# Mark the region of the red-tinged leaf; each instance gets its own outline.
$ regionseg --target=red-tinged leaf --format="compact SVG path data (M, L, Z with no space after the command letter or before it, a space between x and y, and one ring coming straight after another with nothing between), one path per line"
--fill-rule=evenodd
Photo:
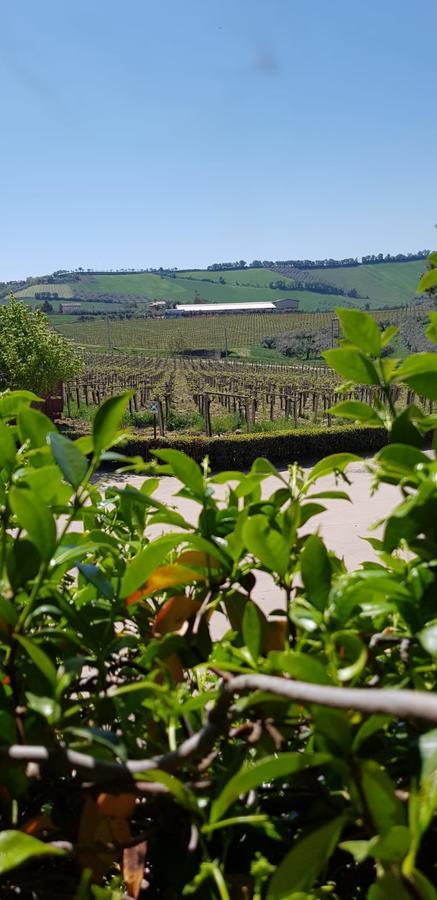
M200 601L182 594L173 596L166 601L158 613L153 624L153 633L156 635L163 635L172 632L176 632L180 630L184 624L200 607Z
M135 900L139 897L144 873L145 859L147 851L147 842L144 841L133 847L123 849L123 854L122 871L127 893Z

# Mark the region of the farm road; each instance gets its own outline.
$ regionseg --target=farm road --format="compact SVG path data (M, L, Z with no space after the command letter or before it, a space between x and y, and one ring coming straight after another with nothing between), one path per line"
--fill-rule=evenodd
M308 525L308 530L314 531L318 528L329 549L345 559L348 568L357 567L363 560L376 560L376 554L368 543L362 538L369 535L370 526L380 519L384 519L401 497L398 489L389 485L381 485L374 495L370 496L371 478L363 463L354 463L348 469L348 475L352 483L350 487L341 483L339 487L347 491L352 501L334 500L319 501L328 507L325 512L312 519ZM160 500L175 507L187 521L195 523L199 512L199 505L191 500L174 496L181 486L177 479L164 476L154 496ZM257 581L253 596L265 613L284 606L284 598L281 591L266 573L256 572ZM102 476L103 484L121 486L129 483L136 486L142 483L142 477L133 475ZM336 486L334 478L330 476L317 481L317 490L327 490ZM271 493L279 483L273 476L264 481L263 494ZM167 530L161 525L156 525L148 532L155 537ZM216 486L216 496L225 496L226 486ZM224 621L215 623L216 637L223 629ZM371 531L372 536L377 536L379 532Z

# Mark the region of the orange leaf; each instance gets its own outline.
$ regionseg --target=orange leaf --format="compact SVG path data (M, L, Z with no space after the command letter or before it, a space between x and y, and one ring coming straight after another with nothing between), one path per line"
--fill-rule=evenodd
M198 581L205 580L205 576L198 572L185 566L174 564L159 566L151 575L148 579L144 587L148 589L149 593L159 590L164 590L170 587L187 584L193 581Z
M123 877L126 887L127 893L135 900L139 897L144 871L145 858L147 850L147 842L142 842L133 847L125 848L123 852L123 863L122 865Z
M36 836L43 834L44 832L56 830L49 816L44 814L40 814L25 821L20 830L29 835Z
M131 820L134 811L136 798L135 794L129 793L121 793L117 795L106 793L102 793L97 796L96 803L97 808L100 815L105 816L119 817L125 819Z
M285 619L281 619L266 622L266 631L263 637L263 644L262 649L263 653L267 653L273 650L283 650L285 645L287 630L287 623Z
M205 569L216 569L220 568L220 563L217 559L210 555L207 555L205 552L196 550L188 550L182 552L177 559L177 563L185 565L197 567Z
M116 847L112 849L100 849L98 845L108 843L118 845L128 843L131 838L129 822L124 818L106 815L102 816L97 805L91 797L87 796L82 811L77 842L84 847L78 854L78 860L82 869L89 868L92 874L92 880L97 883L104 877L115 861L119 859L122 851Z
M206 579L206 575L182 565L176 563L157 567L142 587L129 596L125 601L125 605L127 606L140 601L158 590L165 590L170 587L178 586L182 586L189 583L201 581Z
M200 601L182 594L173 596L166 601L159 611L153 623L153 635L161 635L179 631L187 620L198 610L201 604Z

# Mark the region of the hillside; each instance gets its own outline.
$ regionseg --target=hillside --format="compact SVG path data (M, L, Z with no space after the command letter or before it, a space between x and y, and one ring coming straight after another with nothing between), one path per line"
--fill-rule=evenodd
M199 270L159 273L74 273L74 280L49 283L43 279L39 283L23 285L16 295L31 302L39 292L58 293L58 300L79 298L84 304L84 312L91 310L91 302L104 302L120 304L126 303L135 304L141 312L152 300L166 300L172 303L189 303L199 299L208 302L233 302L271 300L286 296L297 298L302 311L331 310L339 304L375 308L403 305L412 299L420 276L426 265L423 259L404 262L385 262L377 264L360 264L349 267L296 269L292 267L276 265L271 268L247 268L219 271ZM347 296L351 292L357 296Z
M394 305L407 302L413 298L420 277L426 267L423 259L409 262L366 264L350 267L337 268L305 269L298 271L301 279L307 281L309 287L312 281L322 281L347 292L354 289L363 297L368 297L370 306ZM274 267L280 277L286 277L288 272L287 267Z

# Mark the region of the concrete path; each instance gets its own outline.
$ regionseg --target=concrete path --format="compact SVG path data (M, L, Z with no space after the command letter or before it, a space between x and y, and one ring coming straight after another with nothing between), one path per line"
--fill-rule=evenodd
M350 569L357 567L363 560L374 560L376 556L372 548L362 537L369 536L369 529L376 521L384 519L400 499L400 494L397 488L387 485L380 486L375 494L371 497L371 477L364 462L352 464L348 469L348 476L352 483L350 488L342 482L336 486L342 490L346 490L352 501L332 500L318 501L327 506L326 511L310 520L308 530L313 532L317 529L326 542L328 548L343 558ZM195 523L199 512L199 505L192 501L175 496L181 485L175 478L163 476L154 497L173 506L191 523ZM253 595L265 613L284 606L284 598L281 591L266 573L257 573L257 583ZM143 482L143 477L132 475L121 476L115 475L102 478L104 484L113 484L121 487L127 483L137 486ZM334 477L329 476L317 482L317 490L327 490L336 487ZM271 492L278 486L278 482L274 477L270 477L264 482L263 495ZM152 534L156 536L166 530L164 526L154 526ZM227 489L223 486L216 486L217 497L224 496ZM372 536L378 536L378 531L371 531Z

